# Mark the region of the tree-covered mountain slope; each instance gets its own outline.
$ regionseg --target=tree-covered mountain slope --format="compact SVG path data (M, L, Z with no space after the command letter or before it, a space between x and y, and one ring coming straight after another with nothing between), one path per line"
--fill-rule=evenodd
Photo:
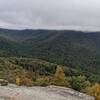
M100 80L99 75L100 77L100 32L87 32L75 31L71 31L63 30L65 31L49 30L14 30L0 29L0 56L13 57L13 56L22 57L37 58L41 59L54 63L60 64L74 68L78 70L82 71L89 77L94 80Z

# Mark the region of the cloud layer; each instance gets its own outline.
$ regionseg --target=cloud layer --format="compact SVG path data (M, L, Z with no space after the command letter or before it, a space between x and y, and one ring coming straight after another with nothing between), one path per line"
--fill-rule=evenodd
M38 28L55 29L71 29L88 30L92 31L96 30L100 30L100 10L99 12L100 6L100 0L0 0L0 27L9 28L20 28L18 29L26 28L30 28L34 29Z

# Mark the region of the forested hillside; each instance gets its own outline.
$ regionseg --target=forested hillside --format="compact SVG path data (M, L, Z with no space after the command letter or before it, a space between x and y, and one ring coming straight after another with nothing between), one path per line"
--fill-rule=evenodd
M67 31L47 30L14 30L0 29L0 56L3 57L23 57L40 59L45 60L52 63L60 64L67 67L76 69L77 71L81 72L87 76L89 80L90 80L93 82L99 81L100 83L100 52L100 33L98 32L90 32L72 31Z

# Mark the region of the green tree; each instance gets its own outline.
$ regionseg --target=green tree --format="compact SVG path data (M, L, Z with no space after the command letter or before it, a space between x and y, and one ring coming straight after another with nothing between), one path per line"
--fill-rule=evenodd
M86 89L86 87L90 86L90 82L86 80L86 77L84 76L76 76L78 77L73 76L72 79L71 85L73 89L77 90L78 91L84 91L82 90Z

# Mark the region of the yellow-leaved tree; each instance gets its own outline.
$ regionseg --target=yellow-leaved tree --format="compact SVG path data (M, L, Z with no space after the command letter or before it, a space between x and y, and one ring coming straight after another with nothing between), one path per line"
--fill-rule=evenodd
M66 76L65 78L65 74L62 67L59 65L57 65L55 75L55 80L54 78L55 82L55 85L62 86L68 86L69 85L69 81L68 83Z
M21 78L18 76L16 76L16 85L20 86L21 84Z
M61 66L59 65L58 64L56 69L55 76L55 80L62 80L66 77L65 76L64 72Z

